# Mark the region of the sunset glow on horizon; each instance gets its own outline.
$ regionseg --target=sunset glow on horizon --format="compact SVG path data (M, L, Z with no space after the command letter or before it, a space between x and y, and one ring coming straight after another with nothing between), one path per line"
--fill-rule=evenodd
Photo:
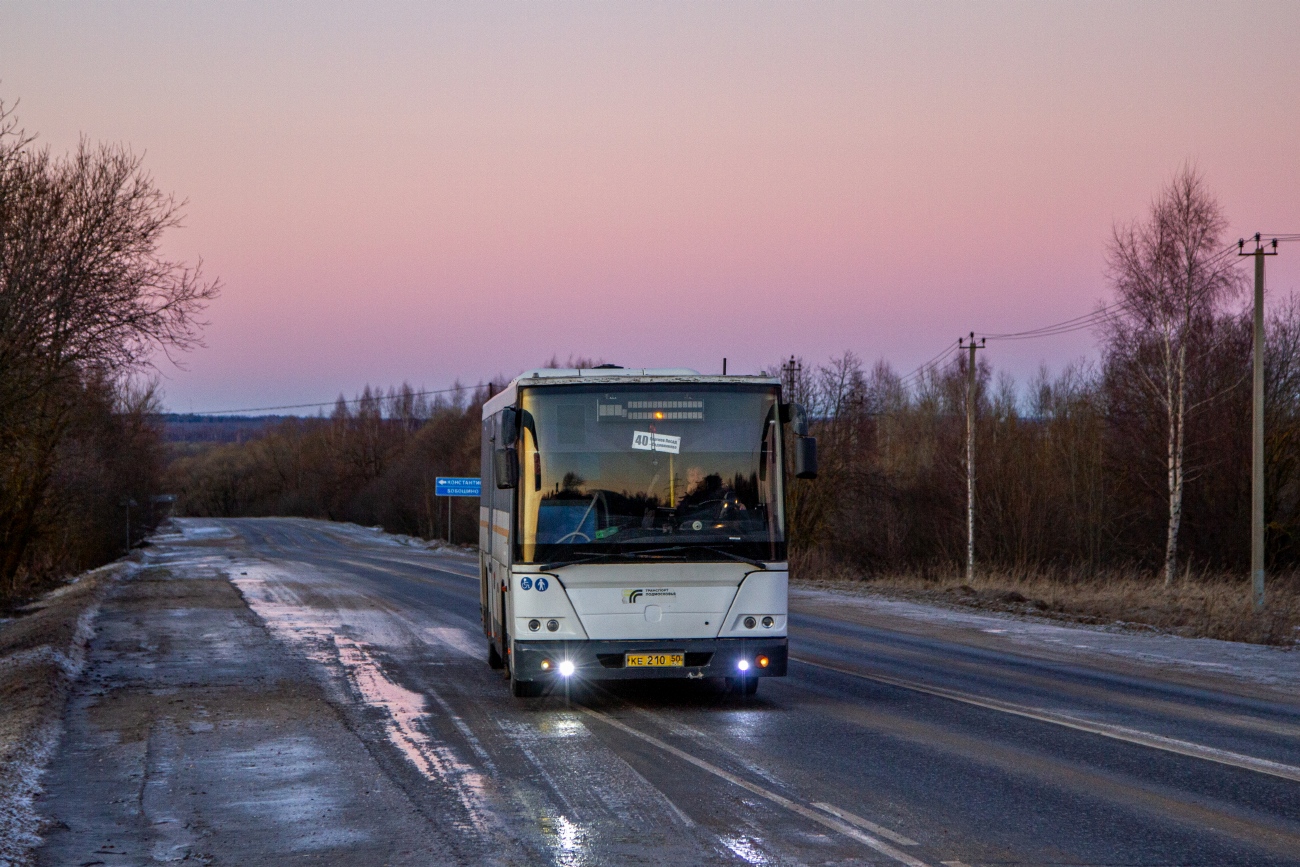
M223 295L207 312L206 346L184 358L184 371L160 361L167 408L182 412L305 403L404 381L430 388L476 382L575 354L630 365L754 371L794 354L816 363L847 350L907 372L965 332L1014 332L1088 313L1108 297L1104 252L1113 225L1144 216L1152 198L1182 164L1195 162L1227 211L1230 240L1256 232L1300 232L1300 4L821 4L237 5L9 3L0 8L0 97L57 153L81 137L130 144L162 187L188 200L186 227L169 236L169 252L222 279ZM989 361L1021 379L1091 353L1095 336L1084 331L1051 340L990 344ZM1300 243L1268 262L1272 298L1300 290Z

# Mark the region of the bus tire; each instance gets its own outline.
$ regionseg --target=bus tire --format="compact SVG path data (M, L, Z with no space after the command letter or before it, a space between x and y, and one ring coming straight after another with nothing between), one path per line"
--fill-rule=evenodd
M501 670L504 666L504 661L498 652L495 641L489 639L488 646L488 663L491 669L496 670Z
M733 691L745 697L755 696L758 685L758 678L754 677L737 677L728 679L729 684Z

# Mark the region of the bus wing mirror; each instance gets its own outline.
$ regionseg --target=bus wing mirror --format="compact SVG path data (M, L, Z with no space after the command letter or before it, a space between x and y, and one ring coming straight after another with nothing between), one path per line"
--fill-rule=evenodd
M507 407L501 411L500 430L502 443L506 446L514 446L519 436L519 411L513 407Z
M793 433L798 436L803 437L808 435L808 422L807 411L801 404L795 403L782 404L781 415L783 422L791 424Z
M817 454L817 443L814 437L801 435L797 437L795 444L795 473L797 479L815 479L818 473Z
M494 453L494 475L497 489L512 489L517 486L519 474L519 463L517 451L512 448L497 448Z

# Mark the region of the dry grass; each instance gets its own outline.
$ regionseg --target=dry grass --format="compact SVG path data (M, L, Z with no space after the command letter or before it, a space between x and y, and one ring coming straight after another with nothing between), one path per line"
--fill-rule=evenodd
M792 572L797 583L834 588L854 587L901 598L958 605L1091 624L1119 624L1180 635L1284 646L1300 644L1300 573L1269 577L1267 611L1259 616L1252 611L1247 577L1205 574L1189 575L1169 589L1159 577L1132 572L1024 571L978 571L974 583L966 583L964 572L944 571L867 575L850 565L815 551L792 555Z

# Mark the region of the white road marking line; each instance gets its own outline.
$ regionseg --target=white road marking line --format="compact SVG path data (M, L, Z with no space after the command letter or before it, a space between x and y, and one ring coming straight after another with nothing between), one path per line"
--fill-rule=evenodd
M904 846L918 846L917 842L903 835L827 803L821 802L814 802L812 806L831 814L849 823L886 838Z
M1294 766L1116 725L1091 721L1067 715L980 697L938 687L926 686L879 674L869 674L791 655L792 660L815 667L1005 713L1052 724L1130 743L1294 781L1300 783L1300 767Z
M785 808L801 816L847 836L892 859L910 867L929 867L929 865L850 825L805 806L781 795L730 773L708 762L604 714L586 707L580 707L583 712L611 726L658 748L715 776Z
M939 862L946 867L969 867L964 862L955 860L950 860Z

